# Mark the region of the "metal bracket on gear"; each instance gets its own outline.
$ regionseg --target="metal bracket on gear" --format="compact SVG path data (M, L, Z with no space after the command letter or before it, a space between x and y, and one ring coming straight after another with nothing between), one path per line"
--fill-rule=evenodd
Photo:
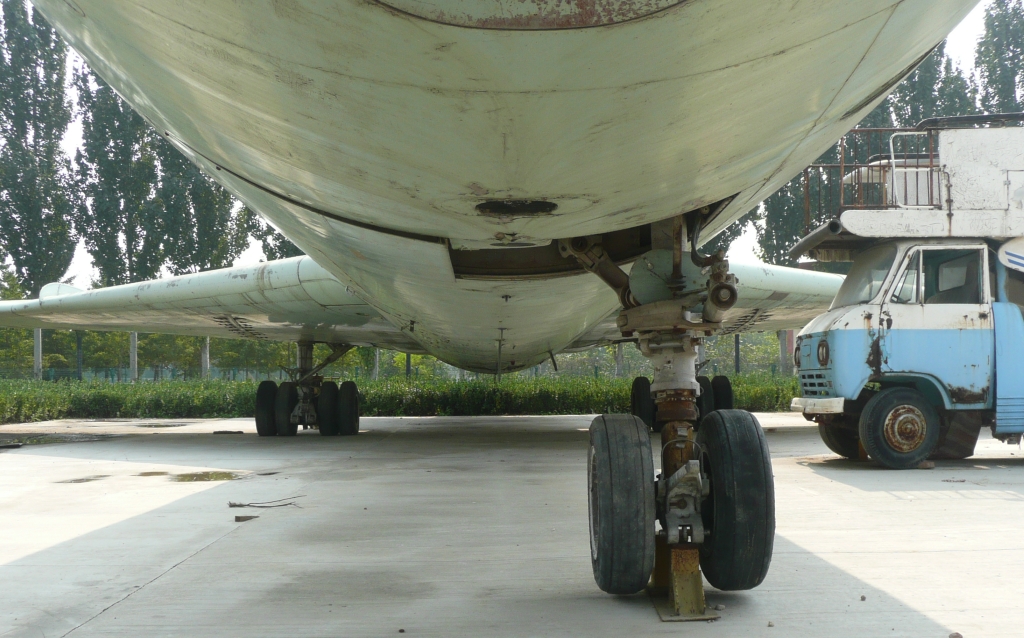
M691 543L696 544L703 543L705 532L700 510L701 502L709 494L709 485L701 471L699 460L689 460L666 480L660 480L658 486L658 497L663 506L667 544Z

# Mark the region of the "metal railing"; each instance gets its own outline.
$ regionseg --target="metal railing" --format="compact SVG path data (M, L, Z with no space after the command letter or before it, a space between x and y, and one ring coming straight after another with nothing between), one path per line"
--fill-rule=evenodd
M840 216L843 211L853 209L941 208L944 200L941 176L942 170L937 146L938 132L934 130L922 131L892 128L853 129L815 163L805 169L801 178L805 231L809 232L815 224Z

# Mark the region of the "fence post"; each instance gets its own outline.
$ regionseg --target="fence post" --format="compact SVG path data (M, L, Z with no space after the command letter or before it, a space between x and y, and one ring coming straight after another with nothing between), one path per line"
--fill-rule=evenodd
M138 337L138 333L133 331L134 332L130 332L130 363L129 378L132 383L138 380L138 359L137 355Z
M734 336L734 370L736 375L740 374L741 365L740 344L740 334L737 332Z
M374 363L373 372L372 376L373 380L378 380L379 376L380 354L380 349L375 347L375 356Z
M405 368L406 378L409 379L411 375L411 354L406 352L406 364Z
M33 373L36 380L42 380L42 368L43 364L42 359L42 329L38 328L33 331L34 338L33 359Z
M201 374L203 379L210 379L210 337L206 336L203 342L201 352Z
M777 332L779 344L779 361L778 368L781 374L791 375L793 372L793 355L792 351L793 331L789 330L781 330Z
M83 381L83 362L84 358L83 347L83 334L81 330L75 331L76 337L77 357L76 355L77 365L77 381Z

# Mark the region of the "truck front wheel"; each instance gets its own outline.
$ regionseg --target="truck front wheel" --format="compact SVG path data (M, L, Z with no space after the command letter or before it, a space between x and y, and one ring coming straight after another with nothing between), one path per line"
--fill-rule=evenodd
M920 392L910 388L887 388L878 393L868 401L860 417L859 432L861 442L870 457L889 469L908 469L916 467L930 456L939 442L940 422L937 413Z
M834 420L826 423L819 423L818 428L820 437L829 449L833 452L848 459L859 460L859 438L856 419L851 425L846 422Z

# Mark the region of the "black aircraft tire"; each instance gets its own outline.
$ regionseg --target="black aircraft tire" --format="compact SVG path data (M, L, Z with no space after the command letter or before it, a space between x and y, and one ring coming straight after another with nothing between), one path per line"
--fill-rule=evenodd
M913 388L896 387L884 389L873 396L866 404L859 421L859 436L866 451L871 458L889 469L908 469L915 468L932 454L939 442L941 423L937 413L920 392Z
M258 436L277 436L277 432L275 422L275 408L276 396L278 388L277 383L271 380L264 380L258 387L256 395L255 410L255 423Z
M632 383L631 390L631 414L641 419L647 426L655 431L661 431L656 422L656 404L651 394L651 387L650 380L646 377L635 377Z
M763 582L771 563L775 531L774 481L767 443L762 429L755 417L748 412L739 410L714 411L705 418L696 437L700 445L702 470L710 481L710 493L700 506L705 530L705 541L700 546L700 565L708 582L718 589L728 591L751 589Z
M317 402L317 420L320 436L336 436L339 432L339 390L337 384L330 381L321 383L320 392Z
M616 414L597 416L590 426L590 443L588 457L588 486L592 566L597 585L606 593L624 595L637 593L646 587L653 569L655 552L655 493L653 459L648 426L636 416Z
M730 410L734 409L734 396L731 382L728 377L722 376L715 376L711 381L711 386L713 390L715 410Z
M828 448L834 453L851 460L858 460L860 456L858 431L853 428L845 427L832 423L822 423L818 425L819 436Z
M299 425L290 423L291 414L298 403L298 391L295 382L288 381L280 384L277 390L275 402L275 421L278 436L295 436Z
M715 395L711 380L706 376L697 376L696 380L700 386L701 393L696 401L699 415L697 423L699 423L706 415L715 410Z
M340 385L337 404L338 424L338 434L344 436L349 436L358 434L359 430L359 400L358 389L355 383L351 381L345 381Z

